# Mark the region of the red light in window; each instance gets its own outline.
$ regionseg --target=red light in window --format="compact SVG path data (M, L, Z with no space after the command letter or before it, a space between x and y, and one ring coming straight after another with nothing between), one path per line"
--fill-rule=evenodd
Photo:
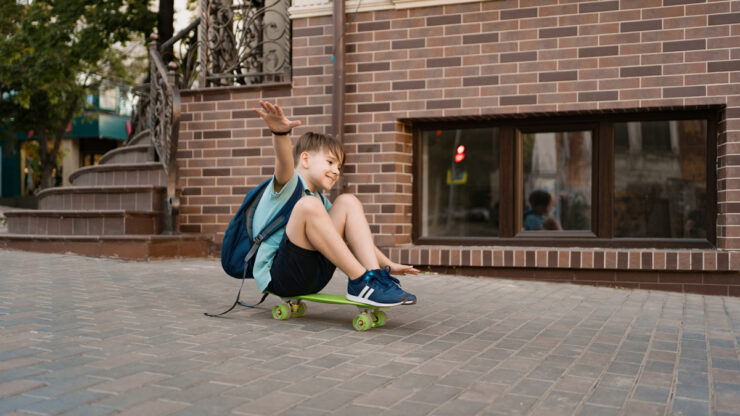
M463 145L459 145L456 150L456 155L455 153L454 159L456 163L459 163L465 159L465 146Z

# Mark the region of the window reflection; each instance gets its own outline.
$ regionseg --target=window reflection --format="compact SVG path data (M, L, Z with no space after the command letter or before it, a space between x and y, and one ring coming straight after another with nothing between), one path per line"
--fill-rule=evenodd
M462 129L428 130L422 132L422 177L421 235L427 237L466 236L477 236L494 237L499 235L499 134L497 128L483 128L481 129Z
M523 231L549 230L591 230L592 148L592 131L574 131L572 132L547 132L522 134L523 194Z
M615 124L615 168L614 213L615 237L706 238L706 142L707 128L705 120L683 120L677 121L628 122Z

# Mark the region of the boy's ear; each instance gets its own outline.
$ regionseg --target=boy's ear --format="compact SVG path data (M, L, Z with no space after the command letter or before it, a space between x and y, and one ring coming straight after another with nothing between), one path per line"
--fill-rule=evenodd
M309 168L308 167L308 159L310 156L311 155L307 152L302 152L300 155L299 160L299 164L305 169Z

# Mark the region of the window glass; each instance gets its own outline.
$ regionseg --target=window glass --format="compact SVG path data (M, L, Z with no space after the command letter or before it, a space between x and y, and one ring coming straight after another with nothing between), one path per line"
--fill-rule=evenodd
M571 131L569 132L547 132L522 134L522 155L523 205L522 221L524 231L555 230L591 230L592 174L592 131Z
M615 143L623 143L627 146L615 146L614 162L615 170L614 197L614 237L693 238L706 238L706 152L707 126L705 120L683 120L677 121L628 122L615 124Z
M422 132L422 172L421 237L431 237L464 236L469 237L498 237L499 222L499 133L497 128L482 128L480 129L460 129L426 130Z

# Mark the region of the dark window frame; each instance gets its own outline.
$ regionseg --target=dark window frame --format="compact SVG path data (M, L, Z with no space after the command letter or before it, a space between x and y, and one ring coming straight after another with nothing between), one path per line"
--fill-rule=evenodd
M554 115L549 116L478 118L463 120L407 120L413 127L413 170L412 241L418 245L499 245L565 247L644 248L716 248L717 181L716 177L718 133L718 127L723 107L709 106L690 109ZM707 210L706 215L707 239L625 238L614 238L613 222L614 196L614 125L619 122L634 121L663 121L668 120L707 120L706 167ZM486 238L474 237L421 237L422 172L421 159L422 131L434 129L472 128L499 128L500 174L499 236ZM593 139L592 164L592 223L590 231L541 231L533 232L521 231L522 189L521 133L591 130Z

